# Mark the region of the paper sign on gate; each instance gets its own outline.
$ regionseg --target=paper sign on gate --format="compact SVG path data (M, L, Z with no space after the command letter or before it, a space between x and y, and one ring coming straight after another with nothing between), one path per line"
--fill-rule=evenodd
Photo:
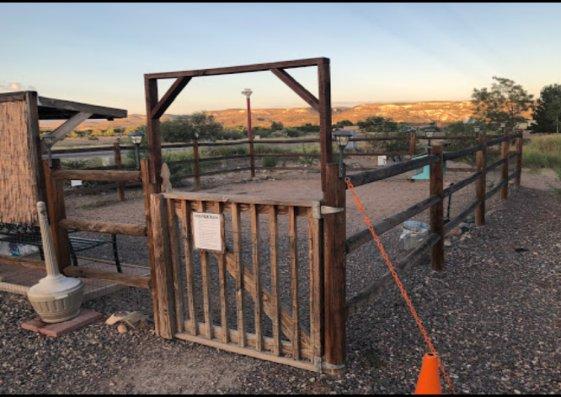
M194 246L197 249L213 251L224 252L223 229L224 225L223 216L222 214L207 213L201 213L193 212L192 215Z

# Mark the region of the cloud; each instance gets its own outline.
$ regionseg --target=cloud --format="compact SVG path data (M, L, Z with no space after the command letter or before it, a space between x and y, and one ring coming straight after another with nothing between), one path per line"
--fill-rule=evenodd
M35 90L35 87L31 86L27 86L19 82L0 82L0 92L11 92L20 91L31 90Z

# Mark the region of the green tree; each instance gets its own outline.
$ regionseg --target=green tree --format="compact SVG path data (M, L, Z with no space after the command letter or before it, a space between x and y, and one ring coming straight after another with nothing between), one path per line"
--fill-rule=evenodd
M280 122L273 121L271 124L270 130L272 131L276 131L284 129L284 125Z
M523 113L531 109L533 105L533 96L526 91L522 86L509 79L494 76L492 85L490 89L485 87L480 89L474 88L472 95L472 102L474 106L473 118L488 125L491 128L498 129L501 123L505 123L507 130L514 128L517 123L525 120Z
M399 127L398 123L393 120L389 118L385 118L380 116L373 116L363 120L356 123L363 131L370 132L393 132L398 131Z
M532 132L550 132L554 131L559 134L561 115L561 85L557 84L553 84L544 87L541 91L533 116L535 123L532 127Z
M349 126L353 126L353 123L349 120L345 119L338 122L333 125L334 128L343 128Z
M188 115L182 115L170 120L163 122L160 127L162 140L168 142L182 142L194 139L196 132L200 140L213 140L220 139L224 131L223 125L215 120L213 116L203 112L199 112Z

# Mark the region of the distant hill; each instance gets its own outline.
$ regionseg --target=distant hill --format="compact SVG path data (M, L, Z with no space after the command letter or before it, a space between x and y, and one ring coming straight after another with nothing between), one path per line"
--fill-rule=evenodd
M462 121L470 117L472 110L471 101L428 101L426 102L396 103L367 103L349 107L333 107L333 122L347 119L353 122L359 121L371 116L383 116L399 122L424 123L436 121L440 124ZM295 126L307 123L318 124L318 114L310 108L252 108L253 126L269 127L272 121L280 122L287 126ZM93 120L82 123L77 130L104 130L111 128L124 127L126 132L146 123L146 116L137 114L131 114L125 119L111 121ZM226 110L207 111L226 127L245 126L246 122L246 109L224 109ZM42 129L50 129L55 127L59 122L41 122ZM174 115L163 115L162 120L166 120L175 117Z

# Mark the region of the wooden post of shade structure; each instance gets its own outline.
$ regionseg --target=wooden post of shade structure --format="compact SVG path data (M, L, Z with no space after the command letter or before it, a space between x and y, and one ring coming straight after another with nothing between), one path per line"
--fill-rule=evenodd
M70 244L67 231L59 225L60 220L66 219L63 187L64 181L53 177L52 173L60 169L60 159L51 159L51 167L48 160L43 160L43 173L45 177L45 189L47 204L48 215L53 238L54 247L60 271L70 265Z
M417 136L415 131L413 131L410 133L409 140L409 156L412 157L415 155L416 149Z
M200 158L198 141L198 137L196 135L193 140L193 144L194 168L194 172L195 190L200 190Z
M122 169L122 161L120 145L119 141L115 141L117 142L114 142L114 161L117 169ZM117 188L119 200L124 201L125 199L124 182L118 182L118 188Z
M481 173L481 174L476 182L476 196L479 201L479 203L475 210L475 222L477 226L481 226L485 224L485 206L486 184L486 158L487 150L486 141L486 136L482 134L479 137L478 141L480 145L482 145L481 149L476 152L476 165L477 171Z
M517 138L516 139L516 150L517 154L516 163L516 170L515 185L516 187L520 187L521 181L522 167L523 149L523 137L521 136Z
M506 200L508 197L508 179L509 163L508 159L510 142L506 140L501 143L501 157L504 161L502 165L501 172L501 182L505 184L501 189L500 196L502 200Z
M443 270L444 266L444 238L443 203L443 158L442 160L443 149L441 145L432 145L431 154L437 157L436 159L431 161L430 168L430 197L438 197L442 198L439 202L431 206L430 211L430 222L431 232L436 234L441 237L438 242L432 246L431 265L434 270Z
M325 368L328 373L337 373L344 367L346 346L346 298L345 294L346 286L345 255L346 225L346 192L344 180L339 177L339 168L337 164L331 163L326 165L326 173L327 189L324 193L324 205L342 209L342 211L324 215L324 329L324 348Z

